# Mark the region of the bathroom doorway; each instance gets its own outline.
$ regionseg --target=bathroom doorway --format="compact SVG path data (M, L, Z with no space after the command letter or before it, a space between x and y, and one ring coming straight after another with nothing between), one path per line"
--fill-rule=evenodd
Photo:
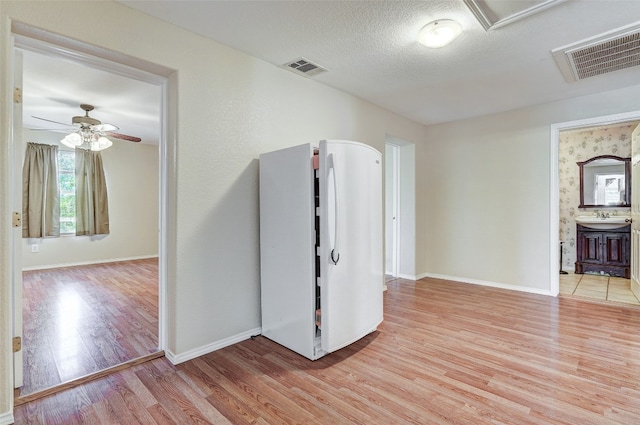
M629 276L605 269L598 271L591 270L576 274L576 263L578 254L579 240L585 241L585 235L577 233L577 225L575 220L576 216L589 216L599 213L622 218L630 215L630 207L609 206L601 208L581 208L579 162L584 162L599 156L615 156L623 158L631 158L631 134L640 122L640 113L636 113L590 119L582 121L559 124L556 129L555 147L557 172L555 177L557 185L557 215L559 242L559 267L558 292L560 296L578 297L595 301L628 304L640 306L640 302L631 290ZM592 236L606 239L607 235L594 232ZM624 239L631 249L629 236L625 234ZM638 253L630 252L631 256ZM603 243L603 249L607 249Z

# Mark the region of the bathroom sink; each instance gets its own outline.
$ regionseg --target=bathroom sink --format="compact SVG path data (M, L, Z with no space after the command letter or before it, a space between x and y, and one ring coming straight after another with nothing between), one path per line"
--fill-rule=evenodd
M604 218L600 217L597 217L593 215L587 216L579 216L575 217L575 222L585 227L596 229L600 229L605 230L618 228L623 227L631 223L631 218L628 216L620 215L612 216Z

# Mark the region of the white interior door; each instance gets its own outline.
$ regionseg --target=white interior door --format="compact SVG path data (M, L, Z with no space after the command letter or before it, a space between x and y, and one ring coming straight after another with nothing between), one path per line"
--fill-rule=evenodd
M632 135L631 186L631 217L632 221L631 228L631 289L638 298L640 298L640 204L640 125L633 130Z
M398 255L399 245L398 241L399 195L399 146L387 142L385 145L385 273L390 276L394 277L398 277Z
M13 106L13 137L10 143L13 160L11 174L12 200L12 212L22 215L22 163L23 159L22 150L22 102L21 98L22 88L22 51L14 49L14 65L13 86L15 90ZM14 222L12 237L12 281L13 285L12 300L14 312L13 327L13 336L22 339L23 322L22 313L22 226ZM23 384L23 349L14 352L14 387L19 389Z
M350 344L376 329L382 320L382 306L384 274L383 256L382 187L382 158L378 151L364 144L345 141L320 142L320 166L319 170L321 243L320 250L320 266L322 325L321 343L324 352L331 352Z

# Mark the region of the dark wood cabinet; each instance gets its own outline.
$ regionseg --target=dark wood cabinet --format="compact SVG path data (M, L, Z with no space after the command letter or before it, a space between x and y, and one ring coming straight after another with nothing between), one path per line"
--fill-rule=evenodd
M580 274L587 272L605 273L614 276L630 278L630 225L615 229L606 230L594 229L577 224L577 259L575 267L575 273Z

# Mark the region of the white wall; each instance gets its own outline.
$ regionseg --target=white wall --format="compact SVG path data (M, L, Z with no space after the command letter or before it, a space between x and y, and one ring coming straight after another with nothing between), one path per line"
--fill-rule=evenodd
M412 279L416 279L416 209L415 192L416 188L415 169L415 144L406 142L400 145L400 225L399 262L398 269L399 277Z
M158 230L159 158L158 147L153 145L140 144L116 140L111 148L102 151L109 201L110 223L110 234L103 239L93 241L88 237L63 236L59 238L48 238L42 239L37 253L33 253L27 239L22 240L22 261L23 269L29 269L127 259L153 257L158 255ZM25 129L23 133L24 146L29 142L58 144L62 134L43 131L32 131Z
M418 192L417 196L418 210L425 209L425 215L417 218L424 221L417 243L426 242L426 255L418 258L417 269L424 275L447 277L475 283L483 283L549 294L552 274L557 274L557 262L550 268L551 229L550 212L553 196L557 201L558 193L551 193L551 168L550 124L640 110L640 85L624 89L468 120L427 127L426 143L416 146ZM557 223L556 228L553 240L557 240Z
M9 140L7 102L10 85L9 21L13 19L65 36L177 70L171 78L175 82L177 104L169 106L178 118L175 134L169 133L169 197L171 201L167 237L171 243L168 261L168 340L166 350L175 359L185 359L203 350L213 349L259 328L258 155L263 152L322 139L352 139L369 144L383 152L386 133L410 140L423 140L425 127L363 101L155 19L114 2L18 2L2 1L0 5L2 60L0 65L2 110L0 125L4 140ZM3 255L0 266L3 284L0 288L1 339L0 354L0 413L10 410L9 327L10 316L8 259ZM0 152L3 176L1 196L4 204L10 200L8 183L9 149L3 141ZM0 227L2 255L10 253L8 226ZM4 208L0 216L5 225L11 220ZM100 16L101 25L95 25L95 16Z

